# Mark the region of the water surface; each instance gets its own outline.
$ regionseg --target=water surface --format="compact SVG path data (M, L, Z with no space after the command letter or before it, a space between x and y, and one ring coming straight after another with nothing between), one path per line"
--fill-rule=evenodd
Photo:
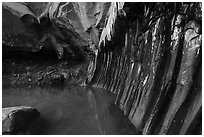
M136 130L126 117L124 117L121 110L117 108L114 104L114 99L113 95L105 90L95 88L85 87L61 87L63 88L49 87L44 88L38 87L4 87L2 95L2 106L5 107L15 106L22 105L26 105L34 107L41 113L41 117L29 126L25 134L90 134L137 134Z

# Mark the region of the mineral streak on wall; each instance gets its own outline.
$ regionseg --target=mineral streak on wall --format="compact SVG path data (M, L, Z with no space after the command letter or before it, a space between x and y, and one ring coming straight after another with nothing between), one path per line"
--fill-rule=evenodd
M101 44L101 49L98 54L95 72L90 84L94 86L109 90L115 94L115 102L124 112L124 113L137 128L144 134L202 134L202 98L201 94L202 86L202 53L201 49L202 43L202 32L201 3L134 3L124 5L123 9L126 13L125 17L118 16L114 25L114 33L110 41Z

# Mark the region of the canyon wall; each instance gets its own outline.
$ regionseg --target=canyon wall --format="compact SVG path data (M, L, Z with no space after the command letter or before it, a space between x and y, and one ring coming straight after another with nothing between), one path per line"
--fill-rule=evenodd
M123 9L126 15L118 16L115 22L113 33L111 40L106 40L102 42L98 53L94 75L89 84L96 87L107 89L115 95L115 103L122 109L124 113L136 127L144 134L202 134L202 125L201 123L202 115L202 53L201 48L202 44L201 7L201 3L152 3L148 4L138 3L124 5Z
M115 104L118 105L134 125L138 129L144 134L202 134L202 48L202 7L201 3L95 3L33 3L24 4L20 3L3 3L2 18L3 72L2 85L43 85L49 84L62 86L64 84L85 85L107 89L115 95Z

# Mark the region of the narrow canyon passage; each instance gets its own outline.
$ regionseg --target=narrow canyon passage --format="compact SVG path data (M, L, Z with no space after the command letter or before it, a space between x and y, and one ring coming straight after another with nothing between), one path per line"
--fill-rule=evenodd
M39 119L30 123L27 129L18 133L13 133L12 120L4 122L10 134L116 134L171 135L202 134L202 2L196 2L84 2L2 2L2 95L3 111L10 107L29 106L38 111L40 115ZM10 117L15 113L11 112Z

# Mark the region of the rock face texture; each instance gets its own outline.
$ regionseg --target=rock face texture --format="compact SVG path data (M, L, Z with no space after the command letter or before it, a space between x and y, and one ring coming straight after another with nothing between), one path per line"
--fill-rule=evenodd
M106 40L104 45L101 45L101 51L98 53L95 72L90 84L94 86L106 89L115 94L115 103L124 111L124 115L128 116L132 123L144 134L201 134L202 130L201 122L202 108L201 86L202 78L202 53L201 49L202 43L201 22L201 3L141 3L125 3L123 10L126 11L126 17L121 18L118 16L114 25L114 31L111 40Z
M3 85L12 85L35 84L42 85L47 84L51 85L67 83L72 84L78 83L78 84L83 82L86 75L86 71L88 59L86 57L84 50L88 44L87 36L89 36L82 28L78 28L82 26L74 27L70 23L74 18L76 13L74 11L74 15L69 15L68 10L74 9L72 3L69 4L63 8L63 4L59 5L61 3L3 3L3 31L2 41L3 47L3 64L4 68L3 73ZM81 64L81 67L71 68L77 64ZM62 10L61 13L60 15L56 14L60 8ZM82 35L79 31L80 29L84 34ZM63 16L69 16L70 20L69 19ZM51 7L53 7L50 12ZM68 12L66 15L65 12ZM80 23L78 20L78 24ZM54 8L59 7L56 9Z
M30 123L34 120L40 116L40 114L36 109L26 106L17 106L15 107L11 107L3 108L2 111L2 133L5 134L17 134L26 131L27 128Z
M34 84L38 83L38 77L44 74L40 78L41 83L51 82L72 84L85 85L107 89L115 95L115 103L122 109L124 113L139 130L144 134L202 134L202 98L201 96L202 82L202 7L201 3L95 3L65 3L44 3L40 6L36 6L37 3L27 3L28 6L32 7L32 13L27 9L23 12L16 9L18 18L9 12L11 5L5 4L7 8L3 9L3 42L3 58L5 53L6 60L8 55L14 56L12 51L17 49L24 53L45 53L42 55L55 55L57 59L54 64L42 65L37 64L37 67L31 63L31 65L27 62L23 70L28 70L22 73L4 70L6 65L14 66L19 63L9 59L3 66L3 82L7 80L9 84L27 83L22 81L28 81L27 76L32 78ZM71 66L67 61L79 56L87 61L77 69L73 67L71 72L66 67ZM18 23L17 27L7 20L6 15L9 15ZM33 26L38 26L33 33ZM24 36L28 41L21 40ZM82 64L80 59L75 62ZM27 16L28 12L33 17ZM38 66L40 66L41 70L37 70ZM34 39L29 40L30 36Z
M58 84L63 84L63 83L84 85L84 82L87 77L92 78L93 74L93 61L99 48L98 45L101 32L103 36L107 36L101 30L105 26L106 16L111 16L112 11L116 10L116 3L113 4L109 3L73 3L65 2L58 3L46 2L42 3L30 2L23 3L13 2L4 2L2 7L3 15L2 43L3 47L3 68L10 68L3 70L3 85L11 85L36 84L40 85L57 83ZM113 22L110 17L109 25ZM80 63L80 67L74 67L73 67Z

